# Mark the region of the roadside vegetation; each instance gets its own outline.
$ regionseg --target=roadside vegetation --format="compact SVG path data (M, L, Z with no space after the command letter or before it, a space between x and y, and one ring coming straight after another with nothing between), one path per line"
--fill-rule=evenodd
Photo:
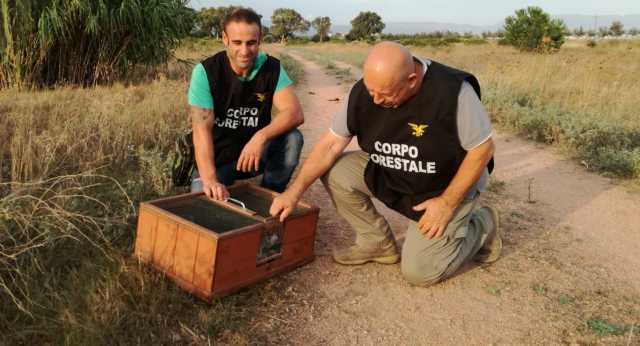
M188 1L180 0L159 0L148 2L125 0L110 1L94 0L87 1L55 0L38 1L26 0L13 1L1 0L0 8L0 88L13 87L41 87L62 84L90 85L118 80L137 66L154 67L167 62L182 37L186 36L194 25L195 11L186 6Z
M175 138L189 127L186 93L192 65L223 48L219 42L212 39L186 39L175 53L176 57L151 71L141 67L131 69L128 78L109 84L84 89L66 85L39 91L22 91L14 87L0 91L0 195L0 302L0 333L6 345L42 343L65 344L187 344L268 342L273 324L254 327L260 309L276 304L286 279L274 280L210 305L200 302L182 291L162 275L131 259L136 226L136 210L139 202L182 192L171 186L168 173ZM291 78L298 81L303 70L291 57L276 54L283 62Z

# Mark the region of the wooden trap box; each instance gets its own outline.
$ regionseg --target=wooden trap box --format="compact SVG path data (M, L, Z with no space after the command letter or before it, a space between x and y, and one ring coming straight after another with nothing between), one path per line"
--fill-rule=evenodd
M186 290L209 302L215 297L223 296L253 283L311 262L314 258L314 245L319 209L301 201L294 212L282 223L268 214L271 203L277 193L248 184L243 184L228 188L232 198L227 202L211 200L202 193L192 193L141 203L139 215L134 254L140 261L152 264L156 268L165 273Z

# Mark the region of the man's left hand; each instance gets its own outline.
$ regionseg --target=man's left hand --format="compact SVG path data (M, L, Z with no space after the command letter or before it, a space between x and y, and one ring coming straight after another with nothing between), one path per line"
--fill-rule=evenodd
M256 132L250 140L244 147L237 162L236 170L243 172L258 171L261 157L266 143L266 137L260 132Z
M418 223L418 229L427 239L431 239L435 237L441 237L454 214L455 208L449 205L444 198L440 196L427 200L420 204L413 207L414 211L425 211Z

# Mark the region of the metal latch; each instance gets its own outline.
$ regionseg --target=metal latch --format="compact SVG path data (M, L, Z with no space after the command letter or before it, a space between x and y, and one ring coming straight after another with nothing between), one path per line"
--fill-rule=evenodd
M264 220L264 229L261 236L260 246L257 257L257 265L262 265L277 259L282 256L283 225L277 217L270 217Z

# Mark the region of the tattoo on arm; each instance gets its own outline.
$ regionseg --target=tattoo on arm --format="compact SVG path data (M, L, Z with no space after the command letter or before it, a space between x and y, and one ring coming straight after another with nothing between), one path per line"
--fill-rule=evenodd
M213 118L214 114L213 110L199 108L197 107L192 107L190 113L192 122L194 123L198 123L206 121L210 119L211 118Z

